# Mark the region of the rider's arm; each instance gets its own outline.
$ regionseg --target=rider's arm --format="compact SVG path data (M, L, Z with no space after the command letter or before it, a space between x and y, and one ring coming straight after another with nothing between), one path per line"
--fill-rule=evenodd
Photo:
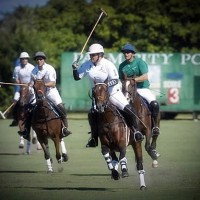
M146 80L148 80L148 66L146 62L141 59L140 59L138 64L139 70L141 75L137 76L135 79L136 82L142 82Z
M107 67L108 73L108 83L107 83L109 87L111 87L117 84L118 84L119 80L119 75L117 69L113 63L109 62L108 63L109 66Z
M79 74L77 69L73 69L73 74L74 80L78 81L79 80L80 80Z
M148 80L148 73L146 73L142 75L135 78L135 81L138 82L144 82L142 81Z
M56 82L55 81L51 81L47 83L45 83L46 88L47 87L55 87L56 86Z

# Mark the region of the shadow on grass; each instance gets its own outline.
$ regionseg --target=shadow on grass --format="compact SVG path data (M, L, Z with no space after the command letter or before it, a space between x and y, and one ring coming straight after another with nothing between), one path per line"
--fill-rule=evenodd
M95 176L99 177L104 176L110 176L110 174L72 174L70 175L77 176L87 176L85 177L90 176Z
M10 170L0 170L0 174L3 173L8 173L13 174L11 173L18 174L25 173L29 174L40 173L46 173L48 172L40 171L30 171L26 170L20 171L12 170L8 171Z
M24 155L21 153L0 153L0 157L1 155L5 156L3 155L10 156L15 156Z
M38 189L50 191L59 190L57 191L62 190L71 190L86 191L114 191L112 187L112 190L111 188L97 187L23 187L25 189ZM14 188L19 189L22 187L14 187Z

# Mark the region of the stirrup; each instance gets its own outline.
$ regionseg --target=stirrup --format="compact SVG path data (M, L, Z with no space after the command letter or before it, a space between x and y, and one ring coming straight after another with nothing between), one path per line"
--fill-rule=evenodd
M140 131L135 131L133 134L135 142L141 142L144 138L144 137Z
M156 135L155 136L160 134L160 128L158 127L153 127L152 130L152 135Z
M63 137L67 137L69 135L73 133L67 129L68 128L64 126L63 128L62 126L62 135Z

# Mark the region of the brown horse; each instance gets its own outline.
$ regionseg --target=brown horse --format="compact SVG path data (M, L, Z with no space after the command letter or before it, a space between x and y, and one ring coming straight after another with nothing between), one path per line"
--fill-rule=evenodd
M140 189L142 190L146 188L144 177L143 161L142 152L141 142L136 142L130 135L130 130L127 125L123 117L120 113L118 109L110 103L109 98L108 87L105 81L104 83L96 83L93 89L93 97L95 101L98 113L98 134L101 144L101 152L104 157L107 164L109 170L111 170L111 176L114 180L118 180L120 177L118 170L118 166L120 163L122 175L121 173L122 178L129 176L128 172L126 154L126 149L128 145L131 145L135 153L136 166L140 177ZM119 152L119 158L117 157L116 152Z
M64 141L61 135L62 131L62 122L59 115L57 113L55 109L45 96L46 94L46 87L44 83L43 79L39 80L35 80L34 83L33 87L35 92L36 98L36 105L33 111L32 116L31 124L33 129L36 133L39 141L43 149L45 158L47 163L48 172L53 172L52 162L52 158L51 158L49 149L48 138L50 138L54 143L56 151L56 158L58 162L58 163L65 162L68 160L67 150L66 149ZM61 146L62 155L61 156L60 149L60 144Z
M143 98L141 97L137 91L137 89L136 82L134 78L129 78L125 76L124 82L123 80L122 83L122 90L129 103L133 105L136 111L137 116L138 120L139 129L145 137L146 139L145 144L145 148L148 154L149 154L153 161L152 163L152 167L158 167L158 163L157 160L160 155L156 150L156 142L158 135L152 135L151 130L152 132L152 123L151 112L147 104Z
M23 133L25 129L25 121L26 123L28 113L31 108L31 99L32 95L30 89L28 85L24 84L25 85L20 86L20 97L18 102L17 103L16 108L17 106L16 112L17 110L16 114L18 122L19 129L18 133L20 136L20 141L19 148L24 148L24 142ZM33 144L37 144L37 150L39 150L42 148L37 140L36 134L33 130L32 132L32 142ZM31 134L28 134L27 141L26 153L29 154L30 154L31 140ZM28 132L30 132L31 131L29 128Z

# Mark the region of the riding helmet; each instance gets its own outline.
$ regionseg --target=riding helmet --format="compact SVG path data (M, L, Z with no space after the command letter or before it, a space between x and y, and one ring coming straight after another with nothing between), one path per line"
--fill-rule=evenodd
M44 52L39 51L38 53L37 51L34 57L35 61L37 57L41 57L45 59L46 59L46 56Z
M133 45L129 44L125 44L121 50L122 53L126 51L130 51L134 53L136 52L135 47Z

